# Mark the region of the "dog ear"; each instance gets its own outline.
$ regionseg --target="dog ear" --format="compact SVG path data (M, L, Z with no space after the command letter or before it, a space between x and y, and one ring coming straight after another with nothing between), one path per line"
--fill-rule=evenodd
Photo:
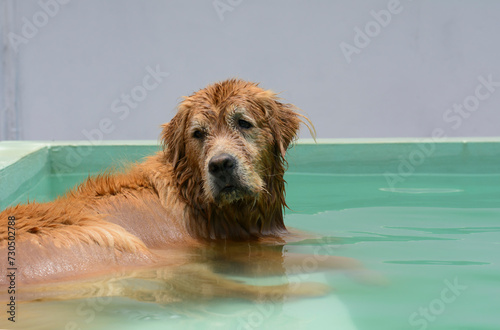
M184 135L186 123L187 111L186 107L182 105L179 105L177 114L173 117L171 121L167 123L162 125L163 130L161 134L161 140L165 154L167 158L175 169L178 165L181 159L185 158L185 139Z
M303 123L307 126L314 139L315 137L315 132L314 127L309 119L305 116L297 112L300 110L292 104L290 104L279 102L279 99L274 92L268 90L263 92L259 93L258 98L259 102L265 110L267 119L273 134L275 143L275 148L283 160L284 160L288 147L297 137L300 124Z

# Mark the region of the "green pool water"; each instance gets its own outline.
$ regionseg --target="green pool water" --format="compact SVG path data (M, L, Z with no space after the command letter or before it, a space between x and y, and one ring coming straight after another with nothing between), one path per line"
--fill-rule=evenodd
M285 222L288 226L320 234L323 239L295 243L284 247L288 251L313 255L318 253L349 257L361 261L366 268L385 279L385 285L373 285L360 282L345 274L337 272L314 272L314 264L303 264L304 272L276 278L238 278L253 283L276 283L286 281L314 281L327 283L335 289L325 297L262 302L258 303L229 299L168 305L142 303L122 298L83 300L20 305L17 328L66 329L343 329L500 329L500 145L498 141L451 142L434 144L435 150L409 172L398 172L401 161L417 149L417 143L326 141L317 145L306 143L297 145L289 155L290 168L285 177L288 183L287 200L291 209L286 212ZM71 150L83 148L57 145L31 152L0 171L0 183L15 179L15 166L38 168L18 182L20 186L2 197L3 206L24 201L28 198L43 201L51 200L85 178L120 159L137 160L155 149L150 145L120 146L108 145L93 149L90 155L74 166L61 167ZM0 327L15 328L2 317ZM35 164L25 165L29 157L36 158ZM394 175L400 175L399 179L394 185ZM23 320L23 313L31 318Z

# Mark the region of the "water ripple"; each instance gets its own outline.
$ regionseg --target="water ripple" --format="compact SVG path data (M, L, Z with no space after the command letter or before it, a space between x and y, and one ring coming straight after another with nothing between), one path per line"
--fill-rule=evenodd
M435 194L450 193L454 193L463 192L463 190L461 189L447 188L379 188L379 190L383 191L399 193L416 194Z
M395 261L384 261L384 263L397 264L423 265L446 265L463 266L484 265L488 265L491 263L487 262L462 261L458 260L459 261L441 260L397 260Z

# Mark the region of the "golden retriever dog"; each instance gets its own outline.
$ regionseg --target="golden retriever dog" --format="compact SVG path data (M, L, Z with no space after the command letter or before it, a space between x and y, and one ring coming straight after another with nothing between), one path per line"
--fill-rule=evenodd
M274 92L260 88L257 84L235 79L231 79L210 85L185 98L179 105L177 113L170 122L162 126L162 151L123 171L91 177L65 195L47 203L31 203L9 207L0 213L0 265L7 265L8 226L15 227L16 261L16 280L28 300L65 299L92 296L124 296L139 300L163 303L198 297L235 297L257 299L279 295L321 295L329 289L320 283L283 284L266 286L256 286L229 279L222 273L236 269L245 274L284 274L285 270L300 263L304 256L286 253L283 247L286 242L301 239L300 235L289 232L284 223L286 151L296 137L301 122L310 123L293 105L282 103ZM345 258L327 256L318 261L318 269L337 268L357 269L357 263ZM8 286L8 278L2 273L0 287ZM148 286L132 284L134 280L151 282ZM32 286L34 294L28 295Z

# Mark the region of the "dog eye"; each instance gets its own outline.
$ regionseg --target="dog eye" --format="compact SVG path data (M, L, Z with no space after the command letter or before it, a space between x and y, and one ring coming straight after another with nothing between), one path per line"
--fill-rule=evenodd
M238 124L241 128L246 129L252 128L253 126L250 122L240 119L238 122Z
M194 138L199 139L203 139L205 135L203 131L199 130L195 130L197 131L194 131L193 136Z

